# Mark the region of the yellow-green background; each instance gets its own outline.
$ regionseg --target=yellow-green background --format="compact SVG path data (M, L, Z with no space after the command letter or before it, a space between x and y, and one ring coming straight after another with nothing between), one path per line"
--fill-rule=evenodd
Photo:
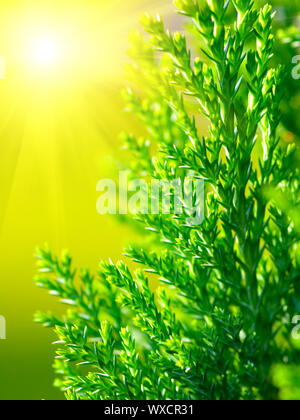
M122 130L135 128L123 111L119 91L127 83L123 77L123 68L126 61L127 37L129 30L135 27L138 16L142 11L159 9L167 15L171 4L168 0L71 0L1 1L0 3L0 55L7 58L7 78L0 82L0 312L7 319L7 341L0 341L0 399L52 399L62 395L52 387L54 376L51 368L55 347L50 345L54 338L51 332L32 322L33 314L37 309L45 310L58 308L57 302L34 286L35 261L33 256L36 245L48 242L56 252L68 247L76 265L96 268L100 259L111 257L116 259L120 257L122 248L131 237L130 230L112 218L96 214L96 182L114 170L108 156L119 150L118 133ZM27 41L46 31L57 36L66 52L55 69L40 68L32 62Z
M95 270L100 259L120 258L123 246L134 236L130 229L113 218L100 216L96 211L96 183L102 177L115 176L114 159L120 148L118 137L119 131L135 129L135 122L125 114L119 92L126 83L123 70L126 62L127 38L129 31L136 27L139 14L146 10L162 12L171 30L178 26L171 0L0 0L0 56L6 56L8 77L0 82L0 313L7 321L7 341L0 341L0 399L47 399L63 397L52 385L54 378L52 365L55 348L49 344L54 340L53 334L32 322L33 314L36 310L60 310L57 303L34 285L35 262L33 256L35 247L47 242L55 252L68 248L77 266L87 266ZM62 51L54 67L41 66L32 58L31 43L45 34L54 37ZM272 0L271 4L297 6L297 0Z

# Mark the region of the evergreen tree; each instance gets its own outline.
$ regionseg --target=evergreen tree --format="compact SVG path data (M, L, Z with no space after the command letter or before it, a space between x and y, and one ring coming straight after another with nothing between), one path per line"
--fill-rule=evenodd
M286 73L282 67L272 68L274 45L272 26L274 14L270 5L257 9L251 0L207 0L204 4L194 0L175 0L179 13L189 18L192 48L188 48L185 34L167 32L161 18L144 15L141 20L147 36L133 32L131 56L135 59L129 70L137 84L137 94L129 88L124 94L128 110L138 116L147 130L143 139L125 133L121 138L134 157L131 167L132 178L184 181L187 177L205 180L205 217L202 225L194 226L188 222L188 209L177 215L138 214L135 218L146 228L149 239L144 248L131 245L125 254L141 267L134 272L124 263L102 262L95 277L86 269L79 273L79 283L70 256L65 252L59 260L47 248L38 250L38 285L47 289L71 308L62 320L51 314L38 313L35 320L56 330L59 347L54 367L58 375L57 383L69 399L276 399L278 394L272 383L271 372L273 365L283 363L290 365L298 361L298 352L290 343L291 325L289 321L300 309L299 231L297 225L281 205L282 197L288 197L289 206L296 209L299 204L299 171L295 163L295 146L281 141L277 133L280 122L280 104L283 93L282 84ZM159 288L150 285L157 278L162 282ZM203 136L203 121L210 126Z

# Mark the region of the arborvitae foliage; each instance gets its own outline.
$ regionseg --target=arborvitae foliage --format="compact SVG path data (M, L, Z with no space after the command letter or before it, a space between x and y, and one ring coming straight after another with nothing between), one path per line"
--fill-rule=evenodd
M283 99L281 108L282 114L282 122L288 131L285 135L287 142L292 138L297 137L296 141L300 139L300 124L299 113L300 103L299 62L300 23L300 2L297 0L293 1L289 0L274 0L271 2L277 5L280 11L276 19L275 24L276 38L275 51L274 55L276 60L284 63L288 70L288 74L292 76L285 79L284 87L285 93Z
M102 262L96 277L85 270L81 271L79 281L75 280L76 273L67 254L58 259L47 249L38 251L40 274L36 282L72 307L62 320L50 314L37 314L36 320L50 327L54 327L59 339L55 368L59 377L57 384L70 399L238 399L277 398L270 376L272 366L279 363L293 364L298 354L289 343L292 326L289 321L300 309L300 272L297 251L299 237L292 221L276 203L279 196L287 196L291 206L299 203L299 170L293 166L295 146L283 144L277 134L280 118L281 84L285 75L282 68L271 69L273 49L272 23L274 15L270 5L257 10L251 0L208 0L200 4L194 0L176 0L175 4L181 14L187 16L193 37L190 51L184 34L167 32L160 17L143 16L141 21L148 36L133 33L131 54L136 60L129 70L140 84L136 94L129 89L124 93L128 111L133 111L147 128L144 139L130 134L123 135L127 148L133 152L132 176L161 179L183 179L188 176L206 180L206 216L200 226L190 226L185 215L137 215L139 220L147 230L149 238L144 250L140 246L130 247L125 254L142 268L134 273L123 263ZM158 277L161 282L160 289L151 284ZM208 121L209 129L204 131L202 121Z

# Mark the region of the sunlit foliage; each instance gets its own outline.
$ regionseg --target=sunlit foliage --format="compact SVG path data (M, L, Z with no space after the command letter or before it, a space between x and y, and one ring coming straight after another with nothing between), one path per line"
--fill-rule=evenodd
M71 307L63 319L47 314L37 313L36 320L46 326L55 328L59 342L55 367L58 376L57 383L69 399L274 399L279 396L271 378L272 365L283 363L290 365L298 360L298 352L290 343L291 325L289 321L300 309L300 269L297 253L299 235L291 216L278 202L278 197L287 197L292 208L299 204L299 171L295 164L295 145L284 142L278 137L285 70L280 66L272 67L274 44L272 29L274 14L271 6L256 7L251 0L209 0L200 6L195 0L175 0L176 8L192 22L192 31L202 50L189 49L186 37L181 33L172 33L166 30L161 18L146 14L140 19L147 36L136 32L131 35L132 45L130 55L135 59L129 70L138 86L136 91L129 89L124 92L127 110L137 115L147 130L143 138L128 134L123 135L126 147L133 153L132 176L162 179L174 179L189 176L204 179L206 183L206 218L201 226L190 226L185 216L141 215L137 217L153 240L151 245L129 247L125 255L142 267L135 272L124 263L102 262L95 277L86 269L77 276L68 253L57 259L48 248L38 250L39 275L36 282ZM199 115L208 123L208 133L200 133ZM152 287L151 283L158 276L162 287Z

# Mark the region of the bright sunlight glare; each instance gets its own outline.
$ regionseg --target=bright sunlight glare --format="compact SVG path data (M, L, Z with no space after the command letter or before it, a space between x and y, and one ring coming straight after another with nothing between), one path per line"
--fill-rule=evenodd
M36 65L40 65L45 66L53 65L58 59L59 53L59 48L57 44L54 39L48 38L40 38L33 41L32 48L32 57Z

